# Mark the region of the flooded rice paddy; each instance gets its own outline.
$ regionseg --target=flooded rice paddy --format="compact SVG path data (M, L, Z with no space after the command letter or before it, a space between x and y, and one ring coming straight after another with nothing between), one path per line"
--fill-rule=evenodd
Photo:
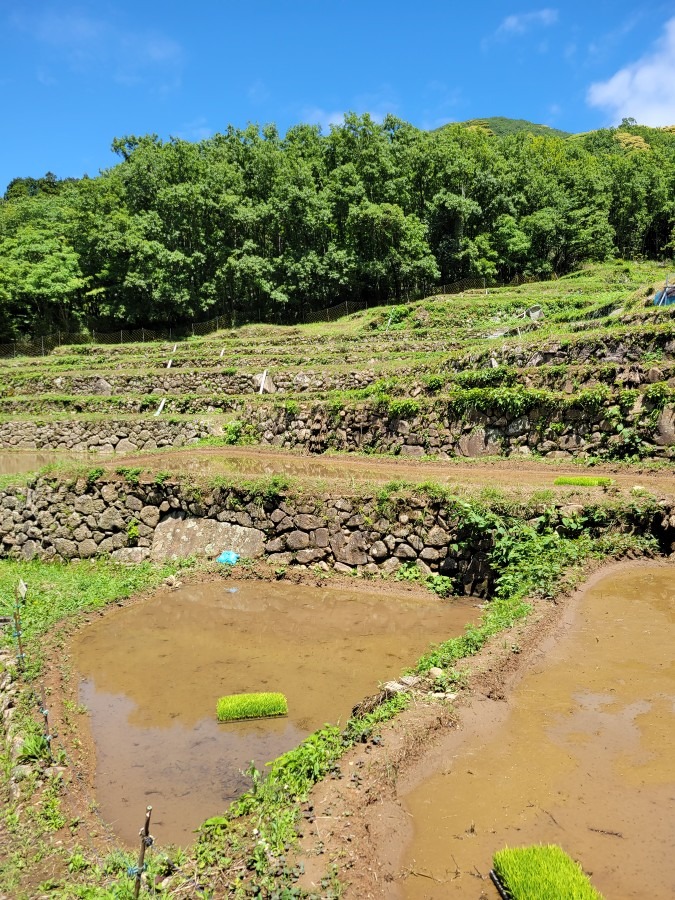
M519 684L509 702L510 711L491 727L472 729L469 718L467 738L442 746L435 773L409 792L404 802L414 824L414 838L403 867L412 873L402 880L403 895L410 900L458 897L473 898L498 896L486 878L496 849L542 842L558 843L591 874L594 885L608 898L665 900L675 896L675 770L673 766L675 739L675 567L638 566L602 578L585 592L570 629Z
M223 581L166 589L138 605L116 610L86 625L74 641L73 656L80 679L80 702L86 705L96 752L96 797L101 813L124 841L134 842L146 802L153 806L153 832L161 842L189 843L194 829L206 818L220 813L250 783L241 773L253 759L258 767L291 748L326 722L346 722L353 705L376 690L378 682L396 676L432 643L457 634L481 613L467 600L443 601L431 596L378 594L277 583ZM215 702L220 695L259 690L281 691L288 696L289 717L221 725L215 721Z
M421 460L408 457L384 458L351 454L304 454L280 451L260 446L166 450L146 454L142 453L125 456L125 464L139 465L148 470L169 469L173 472L207 477L217 475L237 477L255 477L277 475L299 478L305 483L311 481L355 484L361 482L380 483L400 479L416 483L427 479L451 486L490 485L500 487L553 488L555 479L561 475L609 475L621 489L632 489L637 483L650 490L672 491L672 474L669 470L626 474L611 467L596 466L589 469L574 465L555 465L528 460L503 460L484 463L456 458L445 460ZM583 488L584 495L593 490L602 493L601 489Z
M13 475L36 471L48 465L63 462L91 458L84 454L76 454L60 451L11 449L13 450L0 450L0 475Z

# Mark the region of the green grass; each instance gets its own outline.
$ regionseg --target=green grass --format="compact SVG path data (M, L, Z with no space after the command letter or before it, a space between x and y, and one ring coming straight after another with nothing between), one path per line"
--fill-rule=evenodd
M42 653L39 639L61 620L78 613L101 608L112 602L131 596L143 590L159 586L165 578L182 567L178 562L159 566L146 562L133 566L120 565L105 559L90 560L73 563L46 563L35 560L26 562L5 559L0 561L0 615L11 615L14 605L14 591L20 577L28 585L27 600L21 611L22 631L26 652L26 673L29 678L40 672ZM11 634L5 633L5 643L12 643Z
M227 722L245 719L269 717L286 715L288 711L287 699L283 694L276 692L260 692L225 696L218 699L216 711L219 722Z
M562 900L567 897L571 900L602 900L602 896L591 884L579 865L575 862L559 847L554 844L519 848L506 848L495 853L493 861L494 871L513 900Z
M608 477L594 476L560 476L554 480L554 485L563 485L587 487L607 487L613 485L613 479Z

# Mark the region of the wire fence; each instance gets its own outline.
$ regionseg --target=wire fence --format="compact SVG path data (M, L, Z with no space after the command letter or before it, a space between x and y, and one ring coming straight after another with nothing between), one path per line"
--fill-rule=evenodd
M48 354L58 347L76 345L108 345L167 340L180 340L193 336L204 336L230 326L230 317L218 316L204 322L153 329L143 328L116 330L112 332L60 332L36 338L31 341L18 341L7 344L0 345L0 358L4 359L22 356L39 356Z
M124 328L109 332L58 332L36 338L30 341L16 341L0 345L0 360L23 356L43 356L62 346L85 345L109 345L161 341L176 341L195 336L204 336L231 326L231 317L217 316L207 321L161 327L157 329L141 328ZM401 299L393 299L384 304L378 301L377 305L397 305L430 296L458 294L468 290L485 289L534 282L542 279L525 276L517 276L509 282L500 282L483 278L468 278L446 285L423 285ZM304 316L305 323L332 322L343 316L367 309L369 303L365 300L342 302L336 306L316 311L307 311Z
M466 278L450 284L440 285L426 285L413 291L398 299L391 299L384 303L379 302L374 305L399 305L432 296L455 295L470 290L486 290L497 287L516 286L527 283L532 283L543 280L541 277L525 276L516 276L511 280L507 282L484 278ZM306 323L331 322L339 318L368 308L368 301L346 301L329 308L305 313L304 319Z
M347 315L367 309L368 305L367 301L345 301L335 306L321 310L308 312L305 315L305 323L309 324L319 322L332 322L343 316Z

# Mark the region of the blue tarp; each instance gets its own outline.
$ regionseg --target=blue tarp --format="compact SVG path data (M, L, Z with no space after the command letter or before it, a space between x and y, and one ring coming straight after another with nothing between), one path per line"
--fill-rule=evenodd
M654 300L654 305L661 306L669 306L675 303L675 285L669 285L656 294Z

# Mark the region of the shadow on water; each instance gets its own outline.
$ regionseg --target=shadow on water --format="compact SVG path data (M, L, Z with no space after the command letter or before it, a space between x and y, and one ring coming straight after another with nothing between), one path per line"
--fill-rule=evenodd
M460 633L466 623L480 614L468 600L442 601L432 596L371 594L280 583L246 582L238 584L228 580L163 591L139 605L117 610L86 626L74 641L74 660L80 677L80 700L88 707L96 754L96 796L102 813L123 840L135 841L139 808L153 804L153 831L161 842L187 843L201 820L221 812L249 783L241 773L253 759L258 767L291 748L324 723L346 721L354 704L415 660L430 643ZM215 719L215 702L220 695L259 690L283 691L289 699L288 718L219 725Z

